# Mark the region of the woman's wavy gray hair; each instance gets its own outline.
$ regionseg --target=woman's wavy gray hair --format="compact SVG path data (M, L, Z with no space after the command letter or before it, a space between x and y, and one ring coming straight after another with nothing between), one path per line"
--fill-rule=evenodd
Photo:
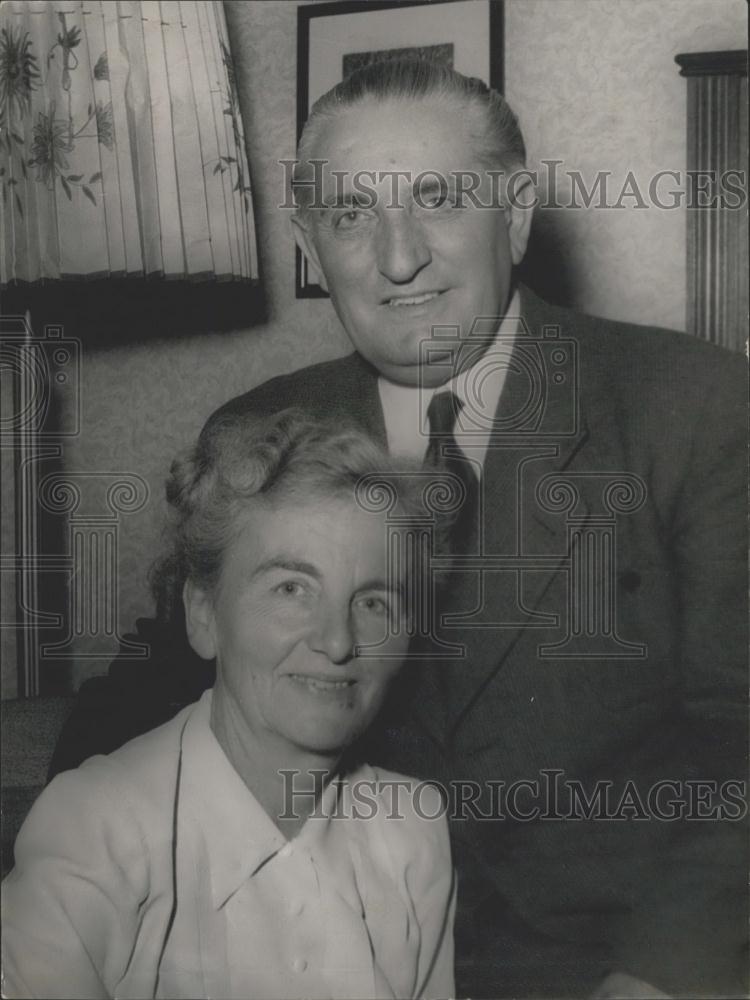
M287 409L269 417L251 413L225 415L208 422L195 446L174 460L166 486L166 496L172 512L170 551L152 569L151 584L160 620L173 620L182 616L182 587L188 578L210 592L218 582L226 549L241 528L241 515L254 503L272 504L281 500L347 498L355 502L355 491L364 477L377 473L377 481L389 484L400 512L411 518L420 510L420 485L412 474L418 468L411 463L396 461L361 430L310 418L298 409Z

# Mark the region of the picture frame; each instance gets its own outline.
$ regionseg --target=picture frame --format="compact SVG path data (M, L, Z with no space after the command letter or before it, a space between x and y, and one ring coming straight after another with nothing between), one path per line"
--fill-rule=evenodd
M303 5L298 8L297 99L297 137L298 141L313 103L324 93L360 65L396 54L414 54L446 63L465 75L477 77L502 93L504 82L504 0L335 0L331 2ZM300 250L296 248L295 275L296 298L328 298L327 294L309 273L307 262Z

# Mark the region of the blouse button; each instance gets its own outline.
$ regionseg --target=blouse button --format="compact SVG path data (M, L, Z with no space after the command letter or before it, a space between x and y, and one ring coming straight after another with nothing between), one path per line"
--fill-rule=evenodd
M291 843L286 843L279 852L278 857L282 859L288 858L292 855L293 851L293 847Z
M300 973L305 972L308 966L308 962L304 959L299 957L294 959L292 965L293 971Z

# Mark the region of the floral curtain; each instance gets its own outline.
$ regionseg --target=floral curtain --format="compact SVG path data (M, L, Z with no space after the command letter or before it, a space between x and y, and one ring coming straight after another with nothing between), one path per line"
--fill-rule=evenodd
M43 2L39 0L6 0L0 7L0 161L1 203L0 278L3 282L80 277L164 276L169 278L256 279L258 274L251 190L240 114L222 4L189 0L96 0Z

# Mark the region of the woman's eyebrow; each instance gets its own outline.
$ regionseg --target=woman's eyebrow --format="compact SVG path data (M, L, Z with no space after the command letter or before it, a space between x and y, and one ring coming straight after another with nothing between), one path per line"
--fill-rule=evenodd
M322 576L321 572L314 564L296 559L290 556L279 554L268 558L255 567L251 574L252 578L267 572L278 569L307 575L319 580Z

